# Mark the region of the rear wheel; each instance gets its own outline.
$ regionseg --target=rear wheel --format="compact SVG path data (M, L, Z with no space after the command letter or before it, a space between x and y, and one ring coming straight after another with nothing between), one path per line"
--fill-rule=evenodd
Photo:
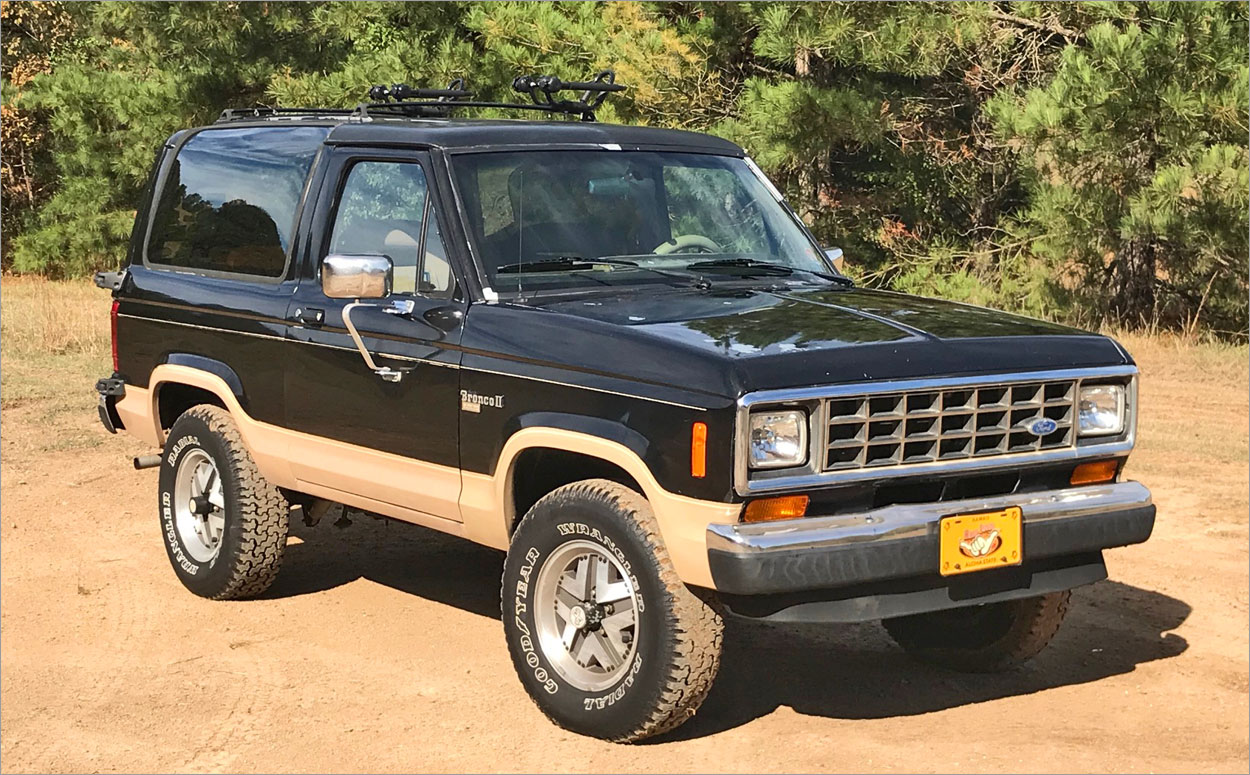
M215 599L234 599L255 596L268 589L278 571L287 539L289 506L280 492L259 473L228 412L217 406L201 405L188 410L175 421L165 446L159 474L159 505L162 533L167 554L179 580L194 594Z
M670 563L649 506L641 495L622 485L607 480L589 480L559 488L539 501L519 524L506 560L503 581L503 625L515 668L532 699L555 723L578 733L621 742L635 741L673 729L693 715L709 691L719 663L722 623L716 611L680 581Z
M1071 592L1063 591L1036 597L887 619L882 622L887 632L898 645L920 661L963 672L995 672L1012 668L1037 655L1053 638L1067 612Z

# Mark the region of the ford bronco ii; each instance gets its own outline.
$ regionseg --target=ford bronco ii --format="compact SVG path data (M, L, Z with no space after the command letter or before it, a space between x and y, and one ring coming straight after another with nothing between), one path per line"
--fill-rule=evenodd
M593 108L618 85L608 73L575 85L547 77L517 79L528 104L476 103L459 83L445 89L374 87L370 102L351 110L227 110L215 125L175 132L160 150L123 269L96 278L112 290L113 376L98 382L100 420L162 450L134 462L159 468L159 533L179 581L198 596L229 600L263 593L279 572L290 522L345 508L414 523L506 551L502 582L502 629L520 680L542 711L566 729L617 741L633 741L674 728L695 713L717 673L723 617L826 623L878 620L909 654L953 670L998 671L1035 655L1057 631L1073 588L1107 577L1101 550L1147 540L1155 518L1150 492L1120 474L1134 443L1138 375L1130 356L1111 338L994 310L855 287L738 145L699 133L594 123ZM579 120L457 119L465 107L526 108Z

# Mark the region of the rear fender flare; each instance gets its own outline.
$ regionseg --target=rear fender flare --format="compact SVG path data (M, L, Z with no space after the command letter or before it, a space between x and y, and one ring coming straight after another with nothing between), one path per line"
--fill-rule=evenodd
M289 433L253 420L244 409L238 393L221 375L201 368L174 363L163 363L154 368L149 382L150 398L150 416L156 427L155 431L161 445L165 441L159 418L159 397L161 386L168 384L182 384L202 389L215 395L233 418L248 450L264 476L277 486L292 487L295 480L289 464ZM203 361L214 363L206 357Z
M245 405L244 393L241 381L235 371L224 362L198 355L187 353L175 352L167 355L164 362L171 365L188 367L209 373L220 378L234 396L240 406Z

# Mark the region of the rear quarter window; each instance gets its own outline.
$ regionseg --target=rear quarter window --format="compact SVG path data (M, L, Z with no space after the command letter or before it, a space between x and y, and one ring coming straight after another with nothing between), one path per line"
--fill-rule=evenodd
M279 279L285 272L296 212L314 158L329 130L323 127L261 128L201 130L181 147L165 173L155 207L145 256L149 264L191 271L222 272Z

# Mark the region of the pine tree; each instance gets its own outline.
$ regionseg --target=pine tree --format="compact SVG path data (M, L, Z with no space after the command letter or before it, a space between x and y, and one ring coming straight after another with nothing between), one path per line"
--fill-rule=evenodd
M1067 47L1051 82L1017 96L1003 93L990 108L1005 140L1022 144L1022 160L1029 174L1030 206L1023 216L1033 250L1059 276L1068 275L1076 304L1123 324L1196 325L1200 320L1225 331L1242 332L1246 330L1248 199L1249 178L1247 163L1247 6L1242 3L1175 3L1115 4L1116 16L1088 28L1080 46Z
M119 263L155 149L174 129L210 122L224 106L349 106L364 99L371 83L441 84L463 76L482 99L508 99L514 75L539 72L582 78L609 67L631 88L604 104L602 120L713 131L741 143L782 188L823 243L845 248L851 266L865 284L974 301L1077 322L1157 323L1243 333L1247 325L1247 7L1245 3L1046 2L882 3L438 2L4 3L3 250L5 268L72 276Z

